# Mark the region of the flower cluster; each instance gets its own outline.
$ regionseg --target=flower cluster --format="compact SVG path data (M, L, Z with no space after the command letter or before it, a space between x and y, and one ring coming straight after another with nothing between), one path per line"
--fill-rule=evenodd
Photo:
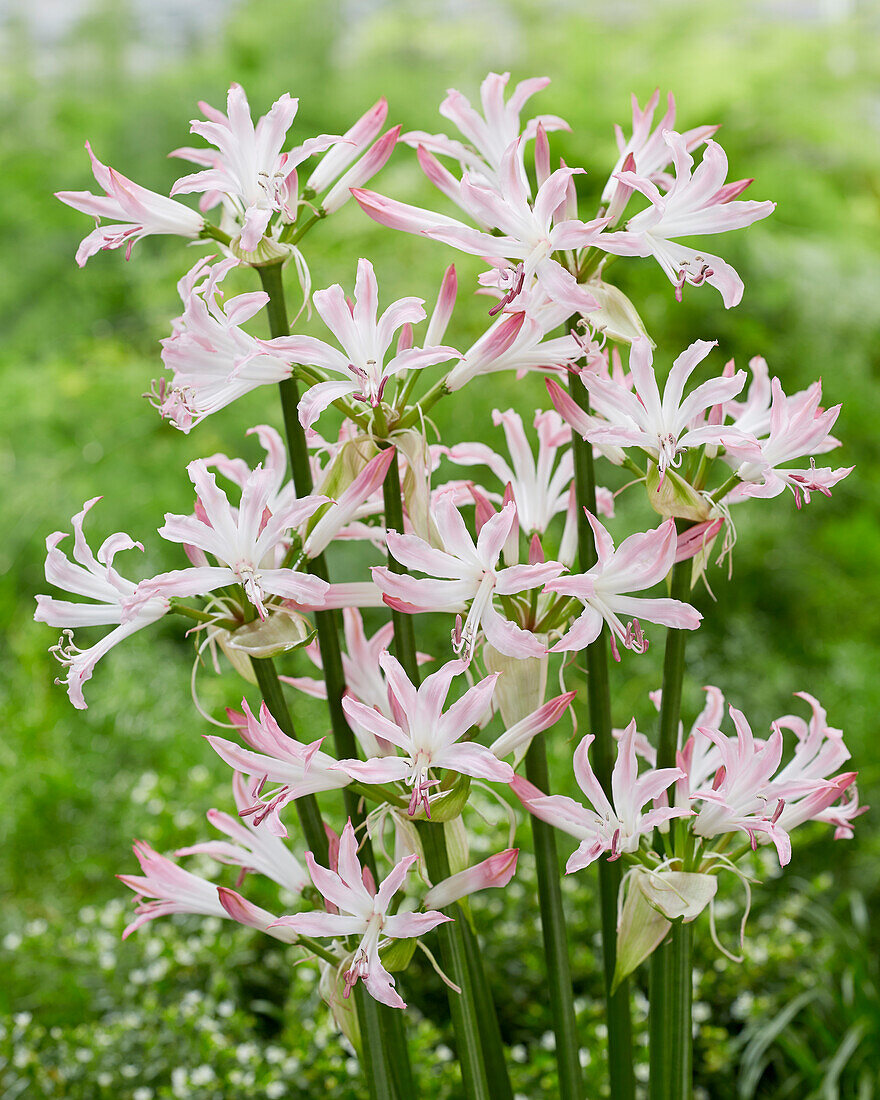
M744 283L722 257L681 242L748 226L773 212L773 202L740 199L751 180L727 181L728 163L710 125L678 132L673 97L654 128L657 92L643 111L634 99L631 135L617 129L619 153L596 209L580 211L576 182L584 168L552 165L548 133L569 128L556 115L520 116L545 79L523 81L507 96L508 75L490 74L482 86L480 111L453 90L440 108L462 137L416 131L401 135L429 179L467 220L408 204L362 186L384 165L400 136L382 99L343 135L321 135L283 152L299 102L284 94L255 125L243 89L231 85L226 114L206 104L191 130L211 146L175 151L201 169L176 181L168 198L148 192L91 158L105 196L64 192L63 202L114 224L100 225L80 245L77 261L154 232L210 241L224 256L201 258L178 283L184 310L161 347L167 372L150 395L161 415L185 433L247 393L280 382L287 440L266 423L251 428L265 454L258 464L219 453L189 462L193 511L167 515L157 534L184 552L187 565L134 582L115 571L115 554L141 544L115 533L93 553L82 528L93 499L73 519L73 562L60 549L61 531L47 539L46 579L79 600L38 596L37 619L66 631L57 651L75 707L99 658L125 637L169 614L188 619L217 671L238 673L262 698L227 713L232 736L208 735L207 744L231 770L236 817L213 808L207 818L225 837L182 848L174 860L136 843L142 876L119 876L141 899L127 934L160 915L183 912L230 918L316 956L322 966L321 993L354 1045L361 1041L348 998L358 982L384 1006L406 1008L396 977L420 945L464 1005L490 1000L461 899L510 882L518 857L511 843L472 865L464 820L512 791L529 813L579 841L565 868L575 873L603 857L626 866L616 983L658 945L675 922L694 920L714 899L718 875L769 843L787 865L795 826L825 821L842 839L862 811L843 739L812 695L800 694L812 713L779 717L762 740L734 706L726 733L723 695L714 687L688 736L678 724L684 640L704 619L692 590L716 537L733 549L732 506L792 490L797 506L831 490L851 469L816 468L815 457L832 450L839 406L823 410L819 382L789 397L758 356L747 371L714 364L714 342L698 338L662 371L636 306L607 278L612 258L656 258L680 301L685 286L714 285L727 308L740 302ZM311 293L305 234L350 197L376 222L484 259L476 289L493 301L477 339L458 347L446 342L459 288L454 265L444 273L430 318L422 296L404 296L381 309L373 263L358 259L350 298L340 282ZM482 376L501 372L543 373L552 408L494 410L483 440L428 443L428 412ZM659 742L639 733L635 719L620 732L614 766L605 658L641 660L663 627L669 642ZM541 789L517 770L542 759L540 737L583 709L585 692L564 686L585 653L590 667L591 728L572 752L572 774L586 801ZM288 326L280 272L288 258L332 341ZM327 699L333 736L307 726L293 693ZM238 869L234 888L199 876L175 861L194 856ZM443 622L446 652L420 653L414 639L422 614ZM279 914L258 907L241 892L254 873L277 884ZM224 298L223 284L258 268L264 287ZM626 491L645 516L622 531L615 498ZM71 630L112 626L90 649L74 647ZM271 660L298 652L318 669L318 678L291 663L280 676ZM272 337L257 338L246 325L268 309ZM439 927L441 964L421 941ZM596 485L594 463L605 459L610 487ZM545 845L542 891L557 868ZM176 199L201 194L198 214ZM324 557L341 543L359 543L344 555ZM563 690L547 697L551 669Z

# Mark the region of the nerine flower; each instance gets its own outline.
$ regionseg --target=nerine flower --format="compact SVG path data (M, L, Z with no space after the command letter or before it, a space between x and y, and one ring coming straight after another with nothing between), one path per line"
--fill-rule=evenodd
M438 112L454 123L469 145L441 134L433 135L420 131L404 133L401 140L407 144L457 159L460 165L482 181L491 183L499 170L506 150L521 137L525 140L535 138L539 124L544 131L569 130L569 124L555 115L541 115L531 119L523 126L520 116L527 101L551 82L546 76L519 81L506 103L503 97L511 74L489 73L480 86L481 115L463 94L450 88Z
M668 467L679 468L684 451L707 444L725 444L730 440L746 446L747 438L734 428L703 423L707 409L736 397L746 382L745 371L740 371L733 377L719 377L703 383L685 397L684 390L689 377L716 344L697 340L675 359L666 382L661 400L654 369L651 345L646 339L633 341L630 357L630 366L634 388L630 390L611 379L587 371L582 374L582 380L601 416L588 416L569 400L560 403L563 414L586 439L600 446L639 447L655 459L662 480ZM550 390L554 403L560 398L555 384Z
M547 651L542 642L532 634L501 616L492 603L495 596L512 595L540 587L563 571L564 567L556 562L498 567L500 555L516 521L516 507L511 501L483 525L475 543L449 493L441 493L435 498L434 518L443 548L437 549L418 536L389 531L387 537L389 551L403 567L428 574L427 578L416 578L396 573L386 567L373 567L372 574L389 606L407 613L442 610L460 612L470 608L456 645L469 658L480 629L494 649L509 656L541 656Z
M227 115L205 103L199 104L208 121L193 120L190 130L212 144L217 151L181 148L170 154L207 166L204 170L180 178L173 186L171 195L202 193L201 208L207 210L223 202L225 212L240 229L242 251L252 252L257 248L274 214L281 214L286 221L295 220L297 199L296 166L309 156L326 149L339 140L337 136L324 135L310 139L289 153L282 153L281 148L298 109L298 101L285 92L254 127L247 98L241 86L233 82L227 96Z
M164 379L154 384L153 403L163 417L185 433L206 417L260 386L279 382L291 376L290 364L249 335L241 326L268 303L268 295L260 291L248 292L223 301L222 281L237 262L234 258L211 265L210 257L199 261L178 283L178 290L184 306L183 313L172 322L172 335L161 341L163 363L172 375L170 382Z
M123 932L123 940L146 923L159 917L176 913L229 918L264 932L284 942L291 943L295 938L287 929L274 927L275 916L249 902L234 891L217 885L182 868L172 860L160 854L144 841L136 841L133 848L144 875L118 875L119 880L132 889L141 901L136 910L136 919L129 924Z
M181 857L196 854L206 855L220 863L241 867L240 881L249 870L263 874L293 894L299 894L310 881L306 871L281 838L254 824L248 811L255 801L249 794L245 780L241 773L235 772L232 785L238 816L234 817L216 809L207 810L207 819L214 827L227 836L230 840L215 840L202 842L177 850L174 856Z
M134 243L145 236L159 234L174 235L192 239L199 237L205 224L204 218L184 205L140 186L100 162L86 143L96 181L105 190L105 195L94 195L90 192L65 191L55 193L58 199L69 206L95 218L97 228L82 241L76 253L76 263L82 267L97 251L114 249L124 245L129 260ZM101 219L108 220L112 223L101 225Z
M487 331L481 335L452 368L446 378L446 387L453 392L458 391L476 376L508 370L515 371L519 379L531 370L549 371L566 369L582 356L583 348L571 334L548 338L548 334L564 320L557 307L550 311L542 309L535 313L517 312L499 317ZM565 306L561 312L568 316L569 309Z
M383 965L379 953L382 946L390 940L415 938L452 919L437 911L388 913L393 897L400 889L417 856L413 854L402 858L376 889L367 869L361 867L357 852L357 842L350 819L339 841L338 872L319 866L311 852L306 853L306 862L314 884L326 901L336 908L337 912L313 912L280 917L274 926L289 929L298 934L325 937L362 936L361 941L345 974L345 997L360 978L373 998L393 1008L406 1008L405 1003L394 988L394 980Z
M115 555L122 550L144 547L122 532L108 536L95 555L88 544L83 531L84 518L101 498L95 497L85 503L82 510L72 518L74 537L72 562L58 546L68 534L56 531L46 539L45 577L49 583L72 594L86 597L95 602L87 603L62 600L38 594L35 620L63 630L68 642L61 641L53 650L58 659L68 670L64 681L71 701L77 709L86 709L82 688L90 678L99 659L123 639L163 617L170 608L169 594L161 583L155 584L148 598L143 598L137 585L121 576L113 566ZM72 631L75 627L114 625L113 629L92 647L82 650L74 646Z
M840 731L827 725L825 709L808 693L798 693L813 709L810 723L790 714L774 722L768 740L756 739L745 716L734 707L728 708L737 734L733 739L712 726L701 727L699 732L715 744L720 762L711 781L690 794L696 804L695 834L708 838L739 830L747 834L754 849L761 839L775 844L781 866L789 863L791 852L790 830L808 819L827 820L840 827L832 807L854 784L856 772L830 774L849 757ZM794 732L798 742L792 759L781 768L784 728ZM841 836L852 831L845 827Z
M409 297L395 301L377 320L378 288L372 264L367 259L359 259L353 306L349 304L341 286L336 284L313 295L314 306L342 347L342 351L316 338L305 336L280 337L263 343L267 350L293 363L312 365L340 376L338 380L324 381L311 386L302 397L299 407L300 421L309 428L318 417L333 401L350 396L373 407L381 404L388 380L403 371L418 369L459 357L459 353L450 347L403 348L386 363L385 359L395 333L405 325L418 323L426 317L422 299Z
M311 515L325 502L326 498L313 496L291 501L273 514L268 507L276 482L274 471L257 467L249 476L243 488L239 508L234 510L204 460L196 460L187 467L198 496L198 513L190 516L167 514L159 534L170 541L179 542L214 556L220 564L212 566L207 564L163 574L139 587L145 595L152 595L154 589L178 596L202 595L229 584L240 584L262 620L269 616L264 603L268 595L274 595L309 606L321 605L328 588L326 581L293 570L275 567L273 551L289 530Z
M653 531L629 535L616 550L608 530L591 513L586 512L596 540L597 563L583 574L560 577L547 583L546 590L574 597L583 604L583 610L565 635L551 648L551 652L581 650L597 639L604 623L608 623L613 655L619 660L616 642L636 652L644 652L648 647L639 623L641 619L677 629L697 629L702 615L688 604L669 598L634 597L628 594L649 588L664 578L672 568L676 552L676 531L674 521L670 518ZM620 617L632 616L634 621L623 627Z
M198 103L207 121L194 120L190 131L206 139L215 149L181 148L170 154L203 166L204 170L183 177L174 184L171 194L201 193L200 208L205 211L223 203L224 225L234 236L240 234L240 247L245 253L256 251L275 214L283 224L295 221L299 201L298 166L313 155L329 150L309 178L305 188L313 195L325 190L358 158L358 162L325 199L324 213L332 213L347 200L349 187L366 182L387 160L396 142L399 126L369 149L387 117L387 102L381 98L344 136L324 135L309 139L285 153L281 150L298 109L299 101L286 93L275 102L269 112L254 125L246 95L240 85L233 83L227 95L227 115L205 103Z
M769 215L776 208L773 202L735 201L752 181L744 180L726 183L728 164L724 150L712 140L706 140L702 161L695 171L685 136L670 130L663 132L663 139L670 148L675 169L675 179L665 196L651 180L633 171L619 171L614 177L627 188L639 190L649 201L650 206L627 221L625 230L605 233L597 245L605 251L620 255L653 255L676 288L676 297L680 300L683 284L699 285L706 281L720 290L725 307L731 308L741 300L744 285L735 270L718 256L678 243L677 238L717 233L744 227Z
M728 499L734 502L749 497L776 497L789 486L799 509L803 499L809 504L813 491L831 496L831 488L850 473L853 468L817 468L813 455L825 453L840 444L830 433L840 412L840 404L828 409L821 409L821 382L815 382L807 390L786 398L778 378L773 378L770 385L771 401L768 422L758 441L757 453L740 453L734 446L726 458L743 482L733 490ZM749 419L758 420L757 398L742 411ZM787 463L810 455L810 467L806 469L788 467Z
M348 785L349 777L336 768L334 759L321 751L322 738L306 745L284 733L263 702L257 719L243 699L243 715L230 714L242 738L250 748L246 749L227 739L214 735L206 735L206 740L224 761L235 770L251 777L251 804L238 812L240 816L253 816L254 826L261 826L265 820L269 832L279 837L287 837L287 832L279 816L280 811L290 800L322 791L339 789ZM276 790L263 795L266 782L280 785Z
M441 768L480 778L509 782L513 774L512 767L498 759L489 748L460 740L489 714L497 674L491 674L471 688L444 712L444 705L454 677L466 671L467 662L454 659L426 678L419 687L414 686L397 660L386 652L379 661L386 678L393 720L363 702L348 696L342 698L343 709L357 733L364 731L368 736L367 745L374 744L373 738L387 742L401 750L402 755L384 755L366 761L342 760L337 766L352 778L369 784L402 780L413 790L408 809L411 816L421 806L430 818L429 792L440 781L431 775L432 769Z
M628 140L619 124L615 124L615 134L619 152L619 156L601 196L602 205L613 206L615 193L622 185L617 177L628 158L632 157L633 171L639 176L650 181L663 190L667 190L674 184L674 178L665 171L672 159L672 152L664 137L664 132L674 130L676 105L673 93L669 92L667 98L667 109L661 121L652 129L654 115L660 99L660 89L656 89L642 110L634 93L631 98L632 108L632 131ZM685 148L689 152L701 145L720 128L716 125L704 125L680 134Z
M621 738L611 780L611 799L605 794L589 763L588 751L595 737L589 735L581 741L573 756L574 776L590 804L589 808L569 797L558 795L548 796L522 777L516 776L510 785L526 809L535 816L578 839L581 844L566 862L566 873L572 873L588 866L605 852L614 860L624 853L637 851L642 837L651 833L655 827L673 818L691 816L688 808L663 806L644 812L644 805L659 798L682 774L678 768L652 769L639 776L635 745L636 723L632 721Z
M531 285L535 278L552 301L573 311L586 312L597 308L598 303L552 255L553 251L583 248L595 243L608 220L600 218L588 223L569 217L558 220L555 215L565 199L570 179L579 169L558 168L539 187L532 203L520 149L517 141L505 151L498 176L498 189L472 179L466 173L458 187L450 195L474 220L498 234L476 229L449 217L386 198L371 191L356 189L352 192L364 211L376 221L391 228L425 235L468 253L494 261L518 261L523 267L510 296L518 294L522 284ZM423 151L419 157L424 167L430 164L430 154Z

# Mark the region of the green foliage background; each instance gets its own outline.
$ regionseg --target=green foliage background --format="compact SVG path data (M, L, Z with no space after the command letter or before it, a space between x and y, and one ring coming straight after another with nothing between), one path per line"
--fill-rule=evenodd
M314 978L238 930L185 922L153 928L121 946L118 871L132 870L129 841L136 834L167 851L204 835L203 811L228 802L226 768L205 745L189 697L190 648L173 622L137 636L103 662L88 691L90 710L76 714L54 681L50 631L32 623L33 593L42 590L43 539L97 492L106 497L90 521L94 537L124 529L147 544L142 576L179 563L154 534L163 512L189 510L185 462L218 450L257 456L241 443L246 426L279 417L267 394L253 394L184 437L171 431L138 396L160 372L157 344L179 307L174 283L197 257L170 239L139 243L130 264L118 252L97 256L80 272L72 257L88 221L55 201L52 191L92 187L83 141L130 178L165 193L181 170L165 153L185 142L198 98L221 105L230 80L240 80L259 114L285 89L301 98L296 135L339 132L383 93L403 128L442 129L435 109L449 85L473 95L487 70L554 77L537 108L569 119L573 133L553 136L554 150L590 172L580 183L586 203L595 199L614 156L613 122L628 124L630 91L644 101L656 85L676 91L681 127L719 121L733 176L754 175L753 197L778 200L776 215L720 246L747 282L743 305L726 313L713 290L691 291L679 306L658 269L646 261L617 265L621 285L637 303L666 363L695 337L719 339L718 357L765 355L789 393L822 376L827 404L842 402L840 462L857 468L833 495L797 512L789 495L748 509L740 522L732 585L715 575L716 604L702 598L706 622L693 641L686 704L694 715L702 683L716 683L762 727L801 689L817 692L852 749L866 803L878 800L875 718L880 710L880 564L877 393L880 245L878 8L855 3L845 18L830 5L497 2L472 5L251 0L196 32L182 19L154 42L128 4L106 0L48 45L12 14L1 25L0 229L6 261L0 268L0 499L5 526L0 544L0 800L0 924L4 979L0 986L0 1096L222 1097L236 1095L357 1097L356 1079L313 994ZM790 871L765 882L741 967L703 950L697 1072L705 1096L875 1096L880 1058L877 930L866 916L880 899L876 816L868 814L853 843L831 843L825 830L800 830ZM552 1061L538 955L533 873L524 859L517 888L479 904L521 1096L549 1095ZM352 282L357 255L375 260L384 301L408 293L432 298L444 266L454 258L465 283L478 267L440 246L381 229L350 205L307 239L315 286ZM590 1096L599 1095L601 1018L592 881L567 883ZM416 1034L423 1095L456 1096L455 1074L437 981L417 970L405 992L423 1015ZM473 383L466 400L437 410L443 440L490 439L490 409L543 403L541 384L494 378ZM615 670L616 720L651 720L645 693L659 682L660 646ZM410 153L400 149L381 178L379 189L415 203L436 201ZM482 325L485 303L462 298L456 322L462 343ZM233 701L239 685L203 679L201 692L208 707Z

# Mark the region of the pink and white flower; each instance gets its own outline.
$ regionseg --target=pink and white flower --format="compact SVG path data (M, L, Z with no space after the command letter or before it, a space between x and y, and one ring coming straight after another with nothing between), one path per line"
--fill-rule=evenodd
M444 449L447 458L458 465L486 465L504 486L510 485L520 526L527 533L544 533L555 516L568 510L569 486L573 476L573 459L570 449L566 449L571 440L571 430L554 411L536 411L534 419L538 440L537 461L526 436L521 416L512 409L502 412L495 409L492 414L493 423L503 427L511 464L484 443L463 443Z
M442 909L476 892L490 888L502 888L508 885L515 873L519 851L517 848L509 848L457 873L439 882L428 891L422 903L426 906L435 906Z
M296 114L299 101L285 93L273 105L270 111L254 125L247 98L241 86L233 82L227 96L227 115L203 102L198 105L208 121L193 120L190 131L205 139L218 150L181 148L170 154L206 166L203 170L180 178L172 188L171 195L199 193L203 195L200 205L204 211L223 203L226 227L240 237L240 247L247 254L256 250L274 215L280 214L283 221L295 221L298 196L296 167L314 153L324 151L340 140L337 136L323 135L308 140L288 153L280 152Z
M708 444L725 445L732 440L745 449L750 441L736 429L704 423L706 411L716 405L730 400L741 391L746 379L744 370L734 376L715 378L701 384L685 397L684 389L692 373L715 346L715 342L697 340L675 359L666 382L661 400L654 367L651 345L646 339L633 341L630 357L630 366L633 384L632 390L598 374L585 371L581 378L601 417L582 416L573 427L585 429L585 438L600 446L638 446L656 461L662 481L668 467L678 468L686 450Z
M216 809L207 810L207 819L217 829L231 839L202 842L177 850L175 856L180 857L197 854L206 855L220 863L241 867L240 883L248 872L256 872L265 875L292 894L300 894L310 881L306 871L281 838L253 823L248 812L254 802L248 791L244 776L237 771L233 777L233 793L238 813L237 818Z
M460 741L471 729L485 719L490 711L497 674L492 674L480 681L444 712L444 707L453 679L465 671L467 662L452 660L425 679L419 687L414 686L397 660L386 652L380 658L380 666L386 678L393 720L350 695L343 698L343 708L355 731L367 746L385 742L400 749L403 755L384 755L364 761L343 759L337 766L353 779L368 783L405 782L412 790L408 813L413 816L419 807L430 817L430 790L440 781L431 774L433 769L446 769L479 778L509 782L513 774L512 767L498 759L490 749L476 743Z
M230 713L242 738L250 748L246 749L227 739L214 735L206 735L206 740L224 761L235 770L251 777L253 781L250 788L251 804L238 812L240 816L252 816L254 825L259 828L266 820L266 830L278 837L287 837L287 832L279 816L280 810L290 801L305 795L343 788L350 782L349 777L335 767L336 761L321 750L322 737L306 745L284 733L263 702L257 719L243 699L243 716ZM280 785L275 791L262 795L266 782Z
M677 817L691 816L688 808L663 806L644 812L645 804L658 799L682 774L678 768L652 769L639 776L635 745L636 725L633 719L621 738L611 780L611 799L605 794L589 763L588 750L595 738L590 734L581 741L573 756L574 776L590 804L590 808L567 796L558 795L548 796L522 777L516 776L510 785L526 809L535 816L578 839L581 844L566 862L566 873L572 873L588 866L604 853L609 853L610 860L639 849L642 837L650 834L655 827Z
M789 487L799 509L804 499L809 504L813 491L831 496L831 488L850 473L853 468L817 468L813 456L827 452L840 444L830 433L841 410L840 404L828 409L821 409L821 382L815 382L806 390L787 398L777 377L770 383L771 401L766 431L758 441L758 453L752 449L746 454L731 446L729 456L725 456L742 482L726 498L732 502L749 497L776 497ZM810 469L791 468L787 463L810 455ZM753 420L758 420L757 397L754 403L750 401L743 413Z
M122 640L163 617L170 609L169 591L154 579L149 597L143 598L143 588L121 576L113 566L115 555L122 550L137 548L143 551L143 546L123 533L111 534L94 554L88 545L83 530L84 518L101 497L95 497L85 503L82 510L72 518L74 537L72 563L58 545L68 534L56 531L46 539L47 554L44 574L49 583L70 593L86 597L95 602L85 603L61 600L38 594L35 620L63 630L68 642L61 641L52 651L68 671L64 681L71 701L77 709L86 709L83 686L91 677L97 661ZM114 625L113 629L92 647L82 650L73 645L73 628Z
M326 581L293 570L275 567L275 548L287 538L287 532L312 514L327 500L322 496L310 496L300 500L293 499L273 513L268 503L276 492L276 471L258 466L249 476L243 488L239 508L234 510L204 460L197 460L186 467L197 492L197 513L189 516L166 514L165 525L158 531L164 538L212 555L219 565L204 564L163 574L139 586L143 595L152 595L155 589L177 596L203 595L230 584L240 584L261 618L269 617L265 602L270 594L308 606L320 606L329 589Z
M191 239L199 238L205 223L204 218L184 205L140 186L100 162L86 143L96 181L104 191L104 195L94 195L90 192L57 192L56 197L68 206L95 217L97 228L82 241L76 253L76 262L81 267L98 251L115 249L124 245L129 260L133 244L144 236L162 234L180 236ZM112 224L101 225L101 219L110 220Z
M551 648L551 652L581 650L598 638L604 623L608 624L613 654L619 660L617 642L636 652L645 652L648 644L640 625L640 619L678 629L697 629L702 615L688 604L669 598L634 597L628 594L649 588L664 578L672 568L676 552L676 533L674 521L670 518L653 531L629 535L616 550L608 530L588 511L587 517L594 532L598 561L583 574L560 577L547 583L546 590L574 597L582 603L584 609L564 636ZM625 628L620 619L620 615L634 617Z
M516 522L516 507L511 501L483 525L475 543L449 493L441 493L434 499L434 517L443 549L437 549L416 535L387 532L388 548L395 560L405 567L428 574L427 578L416 578L394 572L386 567L373 567L372 574L388 605L402 612L442 611L463 612L470 606L465 623L455 643L457 649L469 659L480 629L494 649L509 656L542 656L547 649L535 635L501 616L492 603L495 596L512 595L540 587L563 571L564 566L556 562L498 567L499 558Z
M511 370L520 378L530 371L563 371L576 362L583 354L583 348L571 334L547 338L549 334L569 313L568 308L559 309L555 307L551 310L541 309L536 312L503 314L474 343L453 366L445 380L446 388L455 393L477 376Z
M613 206L615 194L622 185L616 175L623 170L625 162L632 156L633 171L640 177L648 180L664 191L673 185L675 179L665 171L672 159L670 147L664 139L664 132L674 130L676 107L674 95L668 92L666 112L660 122L652 129L654 115L660 99L660 90L656 88L644 109L640 108L636 95L632 94L632 131L628 140L619 124L614 126L619 156L602 193L601 201L604 206ZM704 125L680 134L685 148L689 152L698 147L718 131L718 125Z
M620 255L654 256L676 288L676 297L680 300L683 284L699 285L706 281L718 289L727 309L739 303L744 285L734 269L719 257L678 243L677 238L718 233L744 227L771 214L777 205L773 202L735 201L752 180L725 183L729 164L723 149L712 140L706 140L702 162L694 171L686 137L671 130L663 131L663 139L669 148L675 169L675 180L664 196L654 182L634 171L617 171L613 177L627 188L638 190L649 200L650 206L627 221L625 231L605 232L597 245L605 251Z
M228 259L213 265L207 257L199 261L177 284L184 307L183 314L172 322L172 335L161 341L163 362L172 375L170 383L163 379L154 386L153 403L163 417L185 433L206 417L260 386L277 383L291 376L291 365L248 334L241 325L261 311L268 301L267 293L256 291L237 295L224 303L220 284L231 269L239 265L235 259Z
M275 916L249 902L234 891L221 887L185 870L172 860L160 854L144 841L135 841L134 850L144 875L118 875L119 880L131 888L141 901L136 910L136 919L127 926L123 933L123 940L146 923L162 916L178 913L228 918L267 933L277 939L289 943L295 940L288 930L274 927Z
M264 343L265 349L289 362L314 366L341 377L315 384L303 395L299 407L300 420L307 429L333 401L350 396L375 408L381 403L388 380L404 371L419 369L460 356L455 349L448 347L411 347L401 350L386 363L385 359L395 333L405 325L418 323L426 317L422 299L406 298L395 301L377 320L378 288L372 264L367 259L359 259L354 304L350 305L341 286L337 284L314 294L313 299L316 309L341 346L343 351L315 338L307 336L280 337Z
M573 311L584 313L597 308L598 303L552 255L556 251L584 248L595 243L608 220L602 218L586 223L574 218L556 219L556 212L564 202L570 179L578 170L560 167L540 185L532 202L518 141L505 150L499 171L497 188L470 178L466 172L459 185L450 175L450 196L479 224L499 234L472 228L452 218L386 198L371 191L356 189L352 192L364 211L376 221L391 228L425 235L465 252L485 258L495 266L503 266L497 261L516 261L522 265L521 280L517 273L517 283L530 287L535 279L550 300ZM431 175L431 154L420 149L420 162Z
M409 854L397 864L376 889L368 870L361 866L357 853L357 842L350 819L339 841L338 872L319 866L311 852L306 853L306 862L313 882L320 893L337 911L305 913L280 917L274 926L289 929L299 935L327 937L362 936L361 941L345 974L345 997L349 995L356 982L361 979L373 998L393 1008L406 1008L405 1003L394 988L394 980L383 965L380 956L380 948L392 940L415 938L452 919L437 911L388 913L392 899L402 886L417 856Z
M482 114L474 108L463 94L450 88L438 112L455 124L469 145L441 134L433 135L420 131L410 131L400 139L409 145L458 160L462 168L481 181L492 183L500 169L505 152L512 144L522 138L525 142L535 137L540 125L545 132L571 129L564 120L555 115L540 115L522 124L520 115L528 99L551 83L548 77L531 78L518 83L506 103L503 96L511 74L488 73L480 88Z
M380 663L380 658L388 650L393 638L393 624L388 622L371 637L367 637L360 611L353 607L345 607L342 612L345 649L342 655L343 670L347 694L391 719L392 713L388 695L388 689ZM314 698L327 699L326 681L322 678L281 676L284 682ZM323 667L319 645L314 641L303 650L320 671ZM428 654L418 653L418 662L422 664L432 659Z

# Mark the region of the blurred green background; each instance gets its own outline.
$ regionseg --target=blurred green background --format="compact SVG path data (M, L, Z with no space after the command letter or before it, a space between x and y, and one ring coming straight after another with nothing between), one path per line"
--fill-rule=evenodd
M777 199L776 215L717 245L747 283L743 304L727 313L712 289L690 290L679 306L658 268L646 260L616 265L615 276L642 311L664 365L695 337L720 340L719 360L764 354L790 393L821 376L827 404L841 402L839 463L857 468L835 492L797 513L790 495L740 511L733 583L713 574L715 602L699 597L706 621L691 645L686 720L697 709L700 684L715 682L763 729L800 689L816 692L848 739L866 803L877 802L880 683L877 379L880 308L880 12L876 4L666 2L316 2L19 4L7 0L0 15L0 224L6 261L0 268L0 458L3 537L0 541L0 953L0 1097L161 1097L359 1097L355 1066L328 1027L310 967L291 970L281 953L220 922L163 921L120 945L128 899L113 873L133 870L129 839L139 835L165 851L207 835L204 809L228 805L227 770L206 745L188 693L192 648L170 620L135 637L103 661L87 690L90 710L77 714L54 682L53 631L32 622L34 592L42 591L43 540L97 492L106 497L90 520L93 541L117 529L144 540L147 554L127 567L137 578L180 563L154 533L164 511L188 511L192 500L183 465L218 449L258 458L243 430L255 422L280 422L271 392L251 395L184 438L165 425L139 396L160 373L159 344L179 306L174 284L200 253L168 238L142 242L128 264L119 252L98 255L79 271L72 257L89 221L52 199L52 191L93 187L83 143L88 137L100 158L145 186L165 192L184 169L165 154L185 142L198 98L221 106L231 80L244 84L256 116L285 90L301 98L293 139L342 130L383 93L390 101L389 123L433 131L445 128L435 111L449 85L473 97L487 70L553 76L535 109L567 117L573 133L553 135L553 152L590 173L578 183L591 210L615 154L612 124L629 125L629 92L676 91L680 128L718 121L733 177L755 176L749 197ZM734 966L707 944L699 956L697 1078L701 1097L871 1097L879 1094L880 1036L877 911L880 836L873 813L859 819L856 841L832 843L825 829L799 829L791 868L758 888L744 963ZM553 1055L539 956L533 866L524 857L515 887L478 905L520 1097L552 1096ZM466 287L479 265L441 246L380 229L350 204L306 241L315 286L352 282L358 255L374 259L384 301L408 293L432 299L444 266L454 258ZM580 875L566 884L589 1096L601 1095L601 1010L593 881ZM458 1096L441 986L426 967L406 975L422 1096ZM493 438L490 409L544 403L539 379L517 384L495 375L436 416L444 441ZM659 683L660 639L650 652L615 669L616 721L651 721L645 693ZM376 187L416 204L436 201L408 149L400 148ZM464 342L484 324L485 300L462 294L451 340ZM204 676L199 688L206 707L235 701L239 683ZM725 930L731 943L741 901L731 891ZM474 843L488 851L500 834L486 829ZM307 722L322 726L321 710L306 707Z

